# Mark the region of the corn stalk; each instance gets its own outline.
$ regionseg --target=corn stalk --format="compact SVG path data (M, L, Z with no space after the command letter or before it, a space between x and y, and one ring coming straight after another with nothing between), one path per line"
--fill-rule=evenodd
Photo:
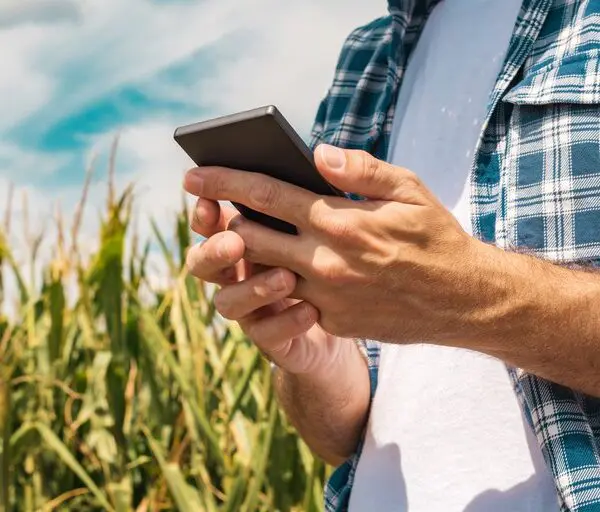
M87 258L78 241L92 171L87 174L80 203L70 227L59 211L56 215L57 239L48 241L55 249L40 274L24 278L37 265L41 239L30 234L31 256L24 264L15 258L6 223L0 234L0 264L17 284L17 315L10 319L0 316L0 510L155 511L165 510L246 511L319 511L326 469L301 442L276 403L269 366L237 326L216 315L210 286L187 275L182 265L191 242L185 205L173 217L173 232L162 232L154 222L152 239L141 241L131 226L136 197L132 186L119 193L113 181L115 154L110 155L109 186L95 252ZM165 285L157 286L149 261L161 256Z

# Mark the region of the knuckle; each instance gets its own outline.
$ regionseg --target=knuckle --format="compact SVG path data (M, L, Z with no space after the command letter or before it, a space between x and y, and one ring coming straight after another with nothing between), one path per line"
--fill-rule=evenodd
M216 172L213 170L208 170L207 169L202 192L202 197L213 199L217 199L225 192L226 182L220 172Z
M315 264L318 276L330 286L340 286L346 283L346 273L344 267L340 263L330 260L326 260Z
M213 186L213 192L216 198L221 198L228 195L229 187L229 181L223 173L215 173L215 176L212 182Z
M365 236L372 224L372 220L368 218L368 214L361 210L343 211L336 211L335 209L325 206L316 208L312 213L311 224L316 231L321 233L330 238L334 245L343 245L348 243L357 244L364 244Z
M336 213L336 214L329 214L324 222L324 231L332 238L337 241L343 241L351 238L355 230L353 228L351 216L347 214Z
M325 231L327 228L329 220L333 213L332 209L328 207L324 198L319 198L311 205L309 213L309 225L314 229L320 231Z
M264 182L252 188L250 191L249 197L253 207L260 210L270 210L276 208L281 198L280 187L272 182Z
M423 190L423 186L421 180L417 174L412 171L405 169L404 168L397 178L396 183L396 190L402 190L406 201L407 200L413 202L419 202L420 198L422 198Z
M381 165L381 161L377 159L369 153L363 151L361 152L362 160L362 166L361 171L362 175L362 179L366 181L371 181L377 179L380 169Z
M233 320L234 314L233 308L231 307L231 303L222 292L221 290L215 294L214 300L214 304L216 309L224 318L228 319Z
M400 176L400 180L405 186L409 186L413 188L421 186L421 181L418 175L414 172L405 168Z
M419 239L428 237L432 235L431 230L429 224L423 215L417 215L405 214L403 220L401 227L403 232Z

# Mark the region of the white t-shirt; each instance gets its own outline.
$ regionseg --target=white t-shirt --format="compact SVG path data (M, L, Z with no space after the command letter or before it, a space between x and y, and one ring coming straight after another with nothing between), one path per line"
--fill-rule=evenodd
M350 512L551 512L559 509L553 480L543 460L539 446L520 408L504 364L499 360L467 350L419 344L404 346L383 345L378 385L368 425L365 446L357 468L355 482L350 499ZM487 101L503 62L522 0L445 0L435 8L413 53L400 92L388 161L415 171L470 233L470 220L468 176L476 143L486 114Z

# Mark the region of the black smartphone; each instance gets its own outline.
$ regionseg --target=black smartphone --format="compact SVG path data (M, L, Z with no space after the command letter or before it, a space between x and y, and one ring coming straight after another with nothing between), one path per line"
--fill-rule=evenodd
M322 195L328 195L345 197L344 193L327 182L316 169L312 152L276 107L271 105L259 108L180 127L175 130L174 139L194 162L197 166L221 166L245 171L262 173ZM243 205L232 202L235 207L247 218L273 229L292 234L297 234L296 227L284 221L253 210Z

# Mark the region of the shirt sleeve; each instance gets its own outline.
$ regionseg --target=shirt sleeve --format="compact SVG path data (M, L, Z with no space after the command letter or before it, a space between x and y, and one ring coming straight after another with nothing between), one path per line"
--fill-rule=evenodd
M370 384L370 401L371 403L377 387L381 348L381 343L373 340L360 339L356 341L359 348L365 357L368 365Z

